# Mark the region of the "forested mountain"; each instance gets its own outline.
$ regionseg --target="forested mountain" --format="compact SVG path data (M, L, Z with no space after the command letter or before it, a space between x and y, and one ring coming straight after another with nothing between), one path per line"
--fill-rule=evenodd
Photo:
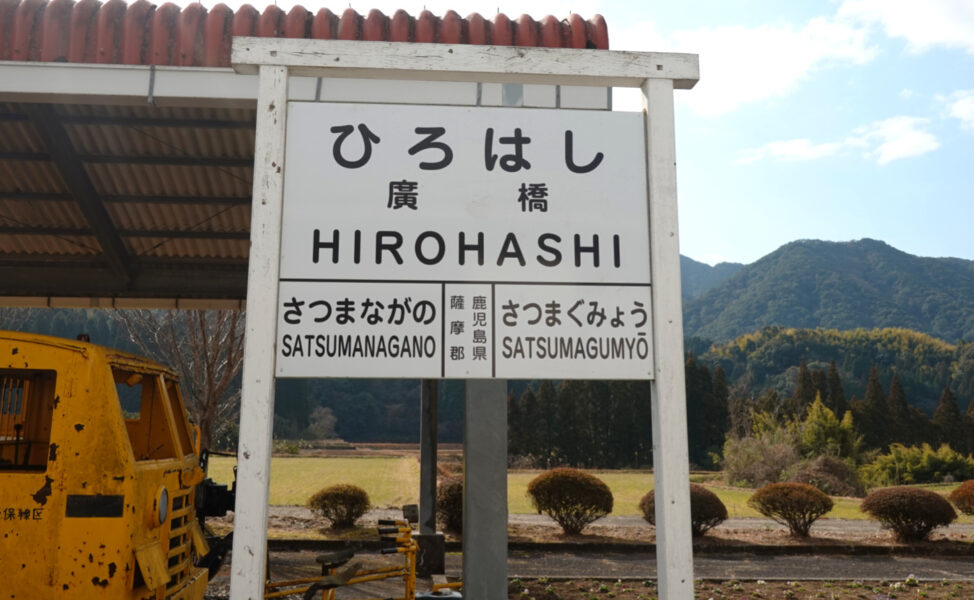
M847 329L897 327L920 331L951 342L974 339L974 261L951 258L926 258L910 255L879 241L866 239L842 243L806 240L790 243L754 263L744 266L726 280L684 305L685 335L722 341L769 326Z
M849 399L865 397L870 368L876 366L879 379L887 386L895 373L908 402L931 416L946 386L950 387L962 412L974 396L974 344L962 340L974 340L974 261L914 257L873 239L844 243L805 241L790 243L749 266L725 263L712 267L682 256L686 351L695 354L700 368L722 368L733 397L758 398L773 391L783 400L793 396L801 362L813 371L826 371L833 360ZM339 437L352 441L412 441L418 439L419 387L418 380L319 380L282 382L277 394L275 434L286 438L310 435L327 423ZM72 338L86 332L94 342L136 352L120 324L102 310L0 309L0 327ZM441 382L440 435L445 442L461 440L463 382ZM530 382L512 380L508 387L519 402ZM316 409L328 409L331 417L311 418ZM625 396L614 389L608 402L622 402ZM574 386L558 387L558 393L575 392ZM587 394L601 386L578 387ZM529 384L537 392L540 381Z
M697 297L729 278L745 265L738 263L729 263L725 262L712 266L694 260L681 254L680 258L682 278L682 296L684 303Z
M701 363L722 366L730 385L739 391L755 396L768 390L775 390L780 397L789 397L794 393L799 365L805 360L809 369L828 370L831 361L835 361L846 395L864 398L871 368L875 366L882 381L888 381L896 374L910 404L932 414L945 387L949 384L956 395L962 411L974 394L974 343L950 344L925 334L903 329L852 330L800 329L768 327L757 332L740 336L729 342L713 345L710 350L698 357Z

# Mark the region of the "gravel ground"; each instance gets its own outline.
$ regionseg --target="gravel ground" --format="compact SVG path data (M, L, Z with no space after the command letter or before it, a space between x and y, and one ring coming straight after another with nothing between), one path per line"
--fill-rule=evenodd
M782 526L768 519L728 519L712 531L712 537L717 539L741 536L758 544L800 545L810 543L832 548L828 554L804 554L790 555L741 551L721 552L720 543L707 547L705 552L694 557L694 576L705 580L830 581L882 580L901 581L911 576L927 581L974 582L974 549L967 556L847 555L842 553L841 545L852 543L885 547L891 544L889 536L876 522L865 520L820 519L813 527L811 543L790 539ZM631 550L626 552L556 551L513 550L509 553L508 572L511 577L536 578L627 580L632 579L653 580L656 576L655 553ZM270 527L298 534L319 534L324 523L303 506L272 506L270 510ZM270 554L271 573L275 579L318 574L313 551L275 551ZM635 540L644 541L653 530L641 517L615 517L609 516L592 525L590 539L618 539L618 532L639 532ZM557 529L548 517L532 514L514 514L508 518L513 532L545 532L547 539L552 537L552 528ZM938 532L939 544L969 544L974 535L974 524L955 524ZM211 584L206 597L211 600L222 600L228 597L229 570L227 566ZM359 523L368 528L379 519L401 518L401 511L388 509L370 511ZM462 554L447 553L447 573L458 577L462 572ZM387 583L356 591L382 597L392 594ZM336 595L339 599L356 597L343 592ZM224 525L232 525L232 514Z

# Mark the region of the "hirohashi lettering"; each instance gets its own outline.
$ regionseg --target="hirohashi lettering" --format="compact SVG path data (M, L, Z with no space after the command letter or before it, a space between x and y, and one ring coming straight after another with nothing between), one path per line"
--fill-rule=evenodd
M350 260L352 264L381 264L385 261L393 261L400 265L407 264L433 266L448 261L463 266L470 257L476 257L477 265L484 266L485 254L495 258L497 267L515 263L523 267L534 264L546 267L556 267L562 264L567 251L569 259L565 264L580 268L585 264L597 268L604 266L616 269L622 267L621 234L612 234L608 243L603 244L604 236L597 234L584 235L576 233L569 242L556 233L545 232L524 241L515 233L509 232L502 238L487 238L484 232L477 232L474 236L462 231L457 234L455 245L449 243L444 235L435 231L423 231L410 238L408 233L390 230L379 230L371 234L371 241L363 240L363 231L356 229L350 236L335 228L329 234L316 228L312 235L311 254L312 264L327 262L334 264ZM606 264L602 259L604 253L610 259Z

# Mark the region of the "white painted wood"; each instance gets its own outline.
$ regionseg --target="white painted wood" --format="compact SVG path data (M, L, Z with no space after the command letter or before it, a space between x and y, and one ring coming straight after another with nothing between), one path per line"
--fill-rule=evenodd
M545 108L556 108L556 86L552 85L530 85L524 85L523 94L523 102L522 106L526 107Z
M561 108L580 109L606 110L611 108L609 105L609 90L604 87L574 86L561 86Z
M292 75L331 76L399 80L428 80L639 87L646 78L671 80L677 89L691 89L699 77L698 56L693 54L651 53L533 47L486 46L424 43L362 42L357 41L238 37L233 40L231 61L239 73L254 73L258 65L281 65L290 67Z
M484 106L503 106L503 84L493 83L483 83L481 86L481 100L479 105Z
M254 75L241 75L228 68L184 67L104 64L21 62L0 61L0 101L24 101L93 103L123 105L145 105L151 95L153 103L162 106L200 106L253 107L257 96L258 78ZM289 87L291 100L314 100L317 81L312 78L292 77Z
M443 105L476 105L476 84L469 82L450 82L440 81L418 82L407 82L353 79L334 77L322 78L320 100L334 102L354 102Z
M669 600L689 600L693 598L693 566L689 490L689 474L683 342L676 177L675 136L672 82L651 78L642 86L645 116L650 230L655 362L655 379L651 382L656 509L657 563L660 597Z
M238 458L238 476L231 575L231 600L260 600L263 596L265 570L268 503L273 426L275 341L277 317L279 265L288 88L287 67L261 66L260 71L251 228L251 241L247 295L248 303L245 337Z

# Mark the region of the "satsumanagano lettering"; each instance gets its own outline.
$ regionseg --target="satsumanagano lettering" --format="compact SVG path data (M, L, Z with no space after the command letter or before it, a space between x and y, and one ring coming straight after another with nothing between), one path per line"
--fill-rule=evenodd
M408 335L361 335L305 334L301 335L285 334L281 340L281 352L283 357L318 357L341 358L346 357L369 358L430 358L436 356L437 346L434 336Z
M649 344L645 333L637 336L588 337L574 336L505 336L502 340L502 350L501 354L504 359L560 359L619 360L646 359L649 354Z
M357 229L349 233L334 228L330 235L314 228L312 243L312 262L316 264L329 258L334 265L350 257L353 264L372 263L380 266L386 259L403 265L406 257L424 265L437 265L444 261L453 262L461 266L472 260L482 267L488 255L501 267L509 261L516 261L523 268L531 261L548 268L561 265L567 252L575 268L581 267L584 261L597 268L603 265L603 254L608 255L612 267L620 268L622 263L620 234L612 234L610 240L603 240L599 234L583 235L576 232L569 241L554 233L543 233L526 242L512 232L508 232L501 241L493 238L489 246L484 231L471 235L461 231L457 234L455 247L449 248L446 238L437 231L423 231L408 241L402 232L391 230L374 231L371 242L363 240L363 232ZM538 253L525 252L522 246L526 243L533 244Z

